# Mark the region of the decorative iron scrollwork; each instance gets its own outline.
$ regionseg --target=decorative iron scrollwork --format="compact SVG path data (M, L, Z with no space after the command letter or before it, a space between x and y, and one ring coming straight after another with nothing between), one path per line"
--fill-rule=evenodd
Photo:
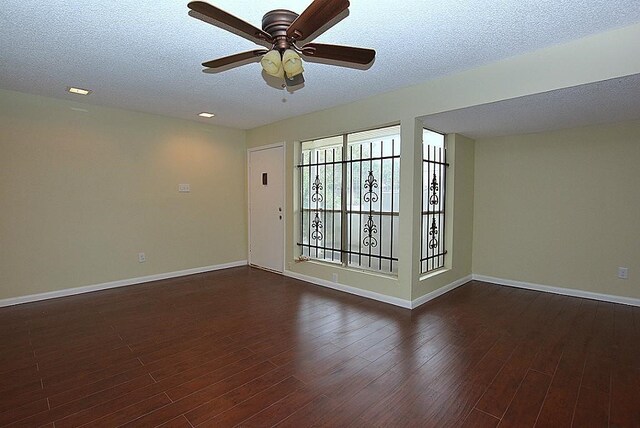
M319 203L323 201L323 195L319 192L323 190L323 186L321 181L320 180L319 175L316 175L316 177L312 185L312 191L314 192L311 197L312 202Z
M438 238L439 231L438 230L435 217L434 217L431 224L429 234L431 238L428 245L430 249L434 249L437 248L439 243Z
M376 179L373 174L373 171L369 171L369 173L364 185L364 189L369 191L364 193L363 198L364 202L378 202L378 197L377 193L372 189L378 188L378 184Z
M316 241L321 241L323 238L323 234L321 230L323 226L322 222L319 217L319 213L315 212L315 217L312 222L313 232L312 230L311 238Z
M377 227L373 220L373 216L370 214L363 230L366 235L363 240L363 245L372 248L377 247L378 243L377 239L372 235L377 233Z
M429 189L432 192L430 196L429 201L430 205L437 205L439 202L439 198L437 193L439 189L439 186L435 172L434 171L432 180Z

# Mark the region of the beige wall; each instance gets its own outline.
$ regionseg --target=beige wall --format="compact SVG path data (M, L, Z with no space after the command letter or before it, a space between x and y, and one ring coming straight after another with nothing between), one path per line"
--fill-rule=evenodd
M0 101L0 299L5 298L246 259L246 148L285 141L287 161L287 269L326 280L336 271L341 283L409 301L470 273L472 229L480 224L473 221L473 143L459 136L453 139L450 146L455 159L449 182L453 189L452 227L448 228L451 255L448 272L421 280L417 264L419 219L420 124L417 118L434 113L633 74L640 73L640 23L541 50L327 110L290 119L245 132L166 118L1 91ZM308 263L293 264L296 253L294 227L294 149L299 141L397 123L402 124L400 270L397 279ZM193 192L187 195L176 193L177 183L190 182ZM148 262L139 265L135 256L140 251L147 252ZM74 111L72 107L86 108L88 112Z
M245 132L186 121L4 91L0 92L0 299L225 263L246 259L246 157ZM192 193L178 194L178 183L190 183ZM141 264L137 262L137 252L145 251L148 261Z
M545 133L477 140L475 155L475 203L473 273L500 278L636 298L640 297L640 120L604 126L596 126ZM617 279L618 266L629 267L629 280Z
M444 274L420 280L416 261L419 249L418 234L419 191L420 141L416 118L430 114L633 74L640 72L640 24L596 35L505 60L410 87L372 97L346 105L286 120L248 131L247 143L250 148L284 141L287 148L287 207L288 211L286 261L288 268L295 272L330 281L332 273L339 272L339 283L411 301L471 273L473 214L473 143L460 137L450 148L456 151L455 160L460 162L453 177L454 187L455 219L449 231L451 269ZM295 187L294 168L294 147L300 141L365 129L400 122L402 126L401 187L401 252L400 271L397 279L372 275L313 263L293 264L293 258L298 251L295 245L295 207L292 192Z

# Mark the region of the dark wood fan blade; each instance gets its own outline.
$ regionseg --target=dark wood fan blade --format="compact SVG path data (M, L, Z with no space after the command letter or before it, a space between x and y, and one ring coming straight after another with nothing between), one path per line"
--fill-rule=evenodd
M348 46L333 45L313 43L308 43L302 49L303 55L311 57L333 60L352 63L365 65L371 63L374 59L376 54L375 50Z
M330 21L339 15L348 8L350 4L348 0L314 0L310 6L291 24L287 30L287 37L298 40L302 40L310 36Z
M269 51L265 49L258 49L256 50L248 51L220 58L202 63L203 67L214 68L220 68L225 67L231 65L235 63L241 62L263 55Z
M234 29L238 32L237 34L249 39L249 40L260 39L272 42L272 39L270 35L262 30L216 7L205 2L199 1L193 1L187 4L190 9Z

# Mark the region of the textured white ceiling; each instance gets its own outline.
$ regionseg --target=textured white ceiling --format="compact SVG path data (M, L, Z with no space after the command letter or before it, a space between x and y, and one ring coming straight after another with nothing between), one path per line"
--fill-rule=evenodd
M474 139L541 132L628 120L640 119L640 74L583 85L492 103L430 115L422 119L427 128L443 133L459 133Z
M312 63L306 63L306 86L292 94L268 86L262 78L260 64L254 63L219 74L203 74L200 62L254 48L251 42L189 16L185 0L109 0L94 2L71 0L4 0L0 13L0 88L62 98L73 98L64 89L70 85L93 89L93 94L82 101L90 103L203 121L194 115L202 111L213 111L216 115L209 123L247 129L297 115L327 108L544 47L640 21L640 0L432 0L410 0L394 1L352 0L349 16L319 37L318 42L359 46L377 49L377 58L371 69L365 71ZM213 4L257 26L265 12L277 8L287 8L300 13L311 0L210 0Z

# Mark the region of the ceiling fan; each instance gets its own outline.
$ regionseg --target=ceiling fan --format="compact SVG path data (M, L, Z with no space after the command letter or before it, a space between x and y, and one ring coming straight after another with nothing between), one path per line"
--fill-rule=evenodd
M208 3L201 1L192 1L187 5L196 15L189 13L196 18L198 13L208 19L205 21L269 48L256 49L220 58L202 63L203 66L214 71L222 71L260 59L261 65L267 74L284 80L286 86L291 87L304 83L302 60L300 56L331 61L333 65L349 66L350 65L365 66L373 62L375 55L375 50L355 47L314 43L309 43L320 29L326 30L337 22L331 22L346 11L350 4L348 0L314 0L300 15L290 10L278 9L267 12L262 19L262 30Z

